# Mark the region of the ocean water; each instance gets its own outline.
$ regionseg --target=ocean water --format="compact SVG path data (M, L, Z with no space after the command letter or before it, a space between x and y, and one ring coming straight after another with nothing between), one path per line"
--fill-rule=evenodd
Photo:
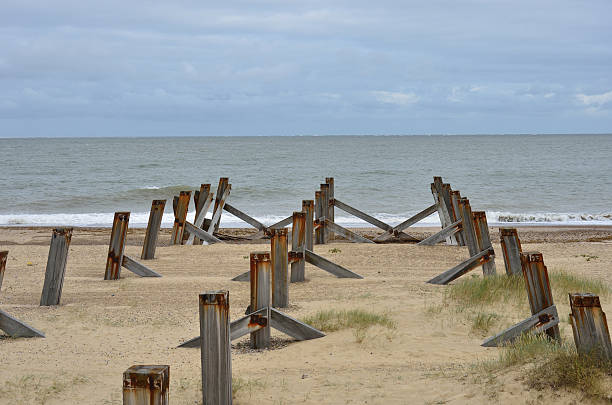
M152 199L168 199L163 225L172 225L172 197L182 190L196 190L201 183L217 184L220 176L229 177L233 188L228 202L264 223L271 224L300 209L302 199L314 199L314 192L326 177L335 177L335 197L394 226L434 202L429 188L433 176L440 176L469 199L474 210L486 210L489 224L522 223L557 225L578 224L612 224L612 135L556 135L482 136L316 136L282 137L52 138L0 139L0 226L111 226L114 211L132 211L130 226L145 227ZM336 209L336 222L348 226L369 226L363 222ZM248 226L234 217L224 212L221 226ZM420 225L440 224L434 214Z

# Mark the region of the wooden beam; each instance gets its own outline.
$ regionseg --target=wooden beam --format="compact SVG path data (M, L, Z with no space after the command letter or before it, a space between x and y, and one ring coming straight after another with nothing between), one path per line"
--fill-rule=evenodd
M305 261L340 278L350 278L363 279L362 276L347 269L334 263L323 257L318 255L311 251L305 250Z
M163 277L158 273L138 262L132 258L126 255L123 256L122 266L137 275L144 277Z
M306 226L306 213L302 211L293 213L292 238L292 252L302 253L302 259L291 262L291 271L290 282L301 282L305 281L305 266L304 253L306 242L305 240L306 236L305 232Z
M130 214L129 212L115 212L110 241L104 280L116 280L120 278L121 265L123 262L123 255L125 244L129 220Z
M492 248L479 253L473 256L454 267L428 281L428 283L433 284L445 285L484 263L489 260L489 256L494 253Z
M1 290L2 284L4 276L6 265L8 253L8 251L0 251L0 292Z
M479 252L493 247L492 246L485 211L474 211L473 213L474 225ZM493 253L488 262L484 263L482 267L484 276L491 276L496 274L495 257Z
M315 208L314 204L314 200L302 200L302 211L306 213L305 224L305 249L313 250L314 235L313 231L314 211Z
M123 405L169 405L169 365L134 365L127 369L123 374Z
M270 307L271 264L270 252L252 252L250 255L250 307L252 311L257 311L261 309ZM270 343L270 329L268 324L268 326L250 334L251 347L255 349L260 349L269 347ZM269 310L265 315L269 320Z
M260 231L247 238L252 240L257 239L264 237L269 234L272 229L278 229L286 227L290 224L292 223L292 216L290 216L269 226L264 230Z
M186 221L189 203L191 198L191 191L181 191L176 204L175 214L175 218L171 238L171 244L175 245L179 245L183 243L184 225Z
M431 183L431 189L434 200L438 207L438 212L442 229L454 222L451 217L450 206L445 199L445 191L443 185L444 184L441 177L436 176L433 183ZM452 244L452 239L448 238L447 243Z
M44 333L36 329L31 327L23 322L15 318L4 311L0 310L0 330L2 330L7 334L12 337L45 337Z
M545 330L558 325L559 321L556 307L552 305L535 314L528 318L485 340L480 346L491 347L501 346L506 343L511 342L524 333L531 331L534 333L541 333Z
M324 199L325 195L319 190L315 192L315 220L317 220L324 217L324 206L325 204ZM319 244L325 244L325 230L323 226L314 229L315 234L314 243L318 245Z
M307 340L325 337L324 333L312 327L273 308L271 310L271 317L270 322L272 327L298 340Z
M250 271L247 271L231 279L231 281L250 281Z
M211 291L199 295L200 331L201 355L202 387L203 405L232 405L232 399L231 342L230 337L229 306L229 291Z
M221 205L221 201L225 202L227 198L223 198L225 191L230 187L229 182L229 178L225 177L221 177L218 186L215 201L213 212L213 220L216 213L219 212L219 214L216 222L212 220L213 229L208 228L208 233L213 234L218 231L219 227L221 214L222 210L222 205L220 209L219 208L220 203Z
M271 276L272 290L272 306L278 308L289 307L289 283L288 260L287 228L272 230L271 241L271 260L272 272Z
M411 226L425 218L431 215L437 211L437 204L432 204L432 205L423 210L416 214L394 227L389 231L380 235L373 240L376 242L381 242L389 239L402 233L403 230Z
M226 201L229 196L231 189L231 185L227 184L225 187L220 199L215 201L215 210L212 217L210 225L207 232L212 235L218 230L222 211Z
M517 230L516 228L499 228L501 246L503 253L506 272L507 276L514 275L522 275L522 270L520 257L522 250L521 245Z
M202 240L208 243L224 243L221 240L202 229L194 225L189 222L185 222L185 229L186 231L195 235Z
M573 330L574 340L578 353L582 355L593 355L612 360L612 347L610 335L607 323L606 316L601 307L599 296L588 293L570 293L569 297L571 313L569 315L570 322Z
M71 241L73 228L57 228L53 230L47 263L43 288L41 296L40 305L44 306L59 305L62 291L67 262L69 246Z
M450 195L451 203L455 220L459 220L462 219L461 210L459 203L461 196L460 192L457 190L451 190ZM456 234L455 233L455 238L460 246L466 246L465 238L463 230L462 230Z
M234 207L227 203L224 203L223 209L247 223L260 231L264 231L268 228L265 225L258 221L254 218Z
M147 227L141 255L141 259L146 260L153 259L155 254L156 247L159 231L160 229L166 202L166 200L153 200Z
M342 202L337 199L333 199L333 205L338 208L367 222L379 228L389 232L393 232L393 227L361 211Z
M521 254L521 261L523 274L531 309L532 315L537 313L548 307L554 305L547 269L543 261L543 255L538 252L527 252ZM555 340L560 341L560 334L558 324L546 330L546 334Z
M326 177L325 182L327 186L327 211L325 217L331 221L331 222L335 222L335 211L333 203L334 197L334 177ZM330 229L326 227L326 231L328 232L328 236L327 241L335 239L334 232Z
M197 228L203 231L203 226L205 217L212 202L213 196L212 192L206 195L200 194L200 199L197 201L201 204L199 212L196 214L193 226L189 229ZM189 232L189 236L186 244L198 245L202 245L202 239L197 236L194 232L190 232Z
M470 256L473 256L480 252L478 245L474 227L474 222L472 213L471 206L467 198L461 198L459 201L460 214L462 222L462 228L465 240Z
M330 185L326 183L322 183L324 184L320 184L321 196L321 214L320 218L327 218L329 214L330 204L329 191ZM330 232L328 228L327 228L325 224L321 224L322 228L323 235L324 241L323 239L323 244L327 244L330 239Z
M330 230L335 234L340 236L348 240L353 242L366 243L374 243L373 241L355 233L337 224L326 218L324 220L327 227ZM317 221L316 220L316 224L322 223L321 219Z
M432 246L439 242L460 231L461 227L461 219L444 228L440 231L433 235L432 235L418 243L418 245Z

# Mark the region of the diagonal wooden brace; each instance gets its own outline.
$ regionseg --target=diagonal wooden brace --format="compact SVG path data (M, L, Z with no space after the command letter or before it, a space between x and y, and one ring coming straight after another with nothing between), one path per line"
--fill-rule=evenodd
M433 284L445 285L475 268L490 260L491 257L494 257L494 252L492 247L475 255L456 266L437 276L428 281L428 283Z
M204 222L205 217L213 200L213 193L208 193L202 207L198 213L198 216L195 218L193 226L201 229ZM190 233L187 244L191 245L195 243L195 239L196 235L192 232L188 232ZM203 196L198 197L203 199Z
M271 308L271 313L270 326L298 340L309 340L324 337L324 333L315 328L287 315L276 309Z
M380 235L373 240L376 242L380 242L385 241L395 236L396 237L403 233L402 231L436 212L437 212L437 204L434 204L429 207L411 217L394 227L391 231L387 231L387 232Z
M441 241L453 235L461 230L461 226L462 220L458 220L444 228L437 233L425 239L417 244L420 245L432 246Z
M0 330L2 330L12 337L45 337L44 333L33 328L21 321L20 321L7 313L1 310L0 311Z
M189 222L185 222L185 230L192 235L196 236L202 240L208 243L223 243L222 241L213 235L206 231L194 225Z
M225 203L223 209L233 215L244 221L260 231L264 231L268 228L265 225L258 221L254 218L234 207L227 203Z
M138 262L132 258L126 255L123 255L122 266L133 273L142 277L163 277L158 273Z
M293 218L294 217L290 216L282 220L267 227L263 230L261 230L256 233L248 238L248 239L252 239L252 240L261 238L270 235L272 229L278 229L283 228L292 223Z
M363 276L353 272L326 259L324 257L320 256L309 250L305 250L305 261L313 265L334 275L339 278L350 278L363 279Z
M537 334L542 333L546 330L559 324L559 320L556 307L552 305L526 319L495 335L485 340L480 346L491 347L499 346L514 340L524 333L530 331Z
M374 242L351 231L337 224L324 217L314 221L315 227L319 225L319 223L324 222L329 230L335 234L340 236L348 240L353 242L364 243L374 243Z

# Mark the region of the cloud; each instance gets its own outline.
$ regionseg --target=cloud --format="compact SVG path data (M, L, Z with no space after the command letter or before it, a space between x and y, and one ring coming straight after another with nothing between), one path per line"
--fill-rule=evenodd
M403 106L405 106L417 103L419 101L419 97L413 92L406 93L400 92L378 91L372 91L371 93L375 98L378 101L382 103L393 104Z
M589 95L583 94L577 94L576 97L582 104L589 106L593 106L600 107L607 103L612 102L612 91L608 91L608 92L600 94Z

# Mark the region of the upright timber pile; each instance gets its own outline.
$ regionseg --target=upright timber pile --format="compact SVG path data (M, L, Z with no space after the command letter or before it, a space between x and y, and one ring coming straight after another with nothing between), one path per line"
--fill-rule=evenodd
M162 221L166 202L166 200L153 200L152 203L148 224L146 230L141 257L142 260L147 260L154 259L158 236Z
M507 275L520 275L522 271L521 262L521 257L522 249L518 233L516 228L500 228L500 241L503 254L506 272Z
M123 374L123 405L169 405L169 365L134 365L127 369Z
M558 328L559 319L556 307L554 304L547 269L544 264L542 254L538 252L521 253L521 259L522 271L524 279L531 310L532 316L520 322L492 337L485 340L482 345L486 347L499 346L515 339L525 332L544 333L556 341L560 341L559 326Z
M45 337L44 333L38 330L15 318L9 314L1 310L0 311L0 329L12 337ZM0 293L4 276L8 254L8 251L0 251Z
M114 218L110 241L105 273L104 280L118 280L120 276L121 267L125 267L128 270L142 277L162 277L158 273L138 262L134 259L124 254L125 245L129 222L130 212L116 212Z
M569 314L569 318L572 328L575 343L578 353L582 355L597 356L608 360L612 360L612 347L610 335L605 314L602 310L598 295L587 293L570 293L569 297L571 313Z
M53 231L46 268L45 277L41 298L40 305L44 306L59 305L61 297L68 256L68 251L72 236L73 228L56 228Z

